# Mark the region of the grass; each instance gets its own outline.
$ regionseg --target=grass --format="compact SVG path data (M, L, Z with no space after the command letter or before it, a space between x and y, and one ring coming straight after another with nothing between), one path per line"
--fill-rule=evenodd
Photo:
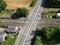
M42 45L41 41L41 37L40 36L36 36L36 39L34 45Z
M5 10L0 13L0 17L10 17L12 15L12 11L11 10L7 11Z
M32 0L32 2L30 6L33 7L35 6L38 0Z
M17 37L18 36L12 36L11 34L7 34L9 35L7 36L5 41L3 41L0 45L14 45L15 41ZM12 37L13 37L13 38L12 39Z

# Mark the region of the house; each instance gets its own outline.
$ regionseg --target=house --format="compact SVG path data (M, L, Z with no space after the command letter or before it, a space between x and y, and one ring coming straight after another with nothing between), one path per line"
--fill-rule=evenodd
M6 39L4 38L8 35L3 31L6 29L0 28L0 43Z
M16 33L19 31L19 27L17 26L8 26L7 31L7 32Z
M60 18L60 13L57 13L56 18Z

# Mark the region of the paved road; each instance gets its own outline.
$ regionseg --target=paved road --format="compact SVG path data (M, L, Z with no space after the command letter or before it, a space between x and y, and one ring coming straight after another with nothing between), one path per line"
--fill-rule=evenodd
M32 22L30 23L26 23L25 27L21 30L23 31L20 31L16 41L15 44L16 45L30 45L31 41L31 40L33 37L33 35L31 35L32 31L34 31L36 28L38 21L41 17L41 11L40 13L41 9L42 0L38 0L38 1L35 7L31 13L27 21L28 22ZM39 12L40 14L38 17ZM35 22L37 23L34 23Z

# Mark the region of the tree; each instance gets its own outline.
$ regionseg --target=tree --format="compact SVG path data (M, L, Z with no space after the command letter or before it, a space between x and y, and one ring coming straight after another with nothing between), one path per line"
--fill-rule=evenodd
M43 31L43 35L46 36L44 37L48 39L51 38L51 37L53 34L55 30L53 29L55 28L50 27L46 27L41 31Z
M15 19L18 18L23 17L27 17L28 13L29 14L27 9L25 8L17 8L16 12L11 16L11 17Z
M46 6L51 7L60 7L60 0L46 0Z
M43 35L47 40L52 40L53 39L57 41L58 40L60 40L60 27L56 26L48 26L50 27L46 27L42 29Z
M4 0L0 0L0 12L6 8L6 2L5 4Z

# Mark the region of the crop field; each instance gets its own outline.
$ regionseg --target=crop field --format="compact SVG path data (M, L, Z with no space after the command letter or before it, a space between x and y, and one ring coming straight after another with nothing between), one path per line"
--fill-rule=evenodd
M28 8L32 1L33 0L3 0L7 3L7 7L5 8L9 9L20 8L24 7Z

